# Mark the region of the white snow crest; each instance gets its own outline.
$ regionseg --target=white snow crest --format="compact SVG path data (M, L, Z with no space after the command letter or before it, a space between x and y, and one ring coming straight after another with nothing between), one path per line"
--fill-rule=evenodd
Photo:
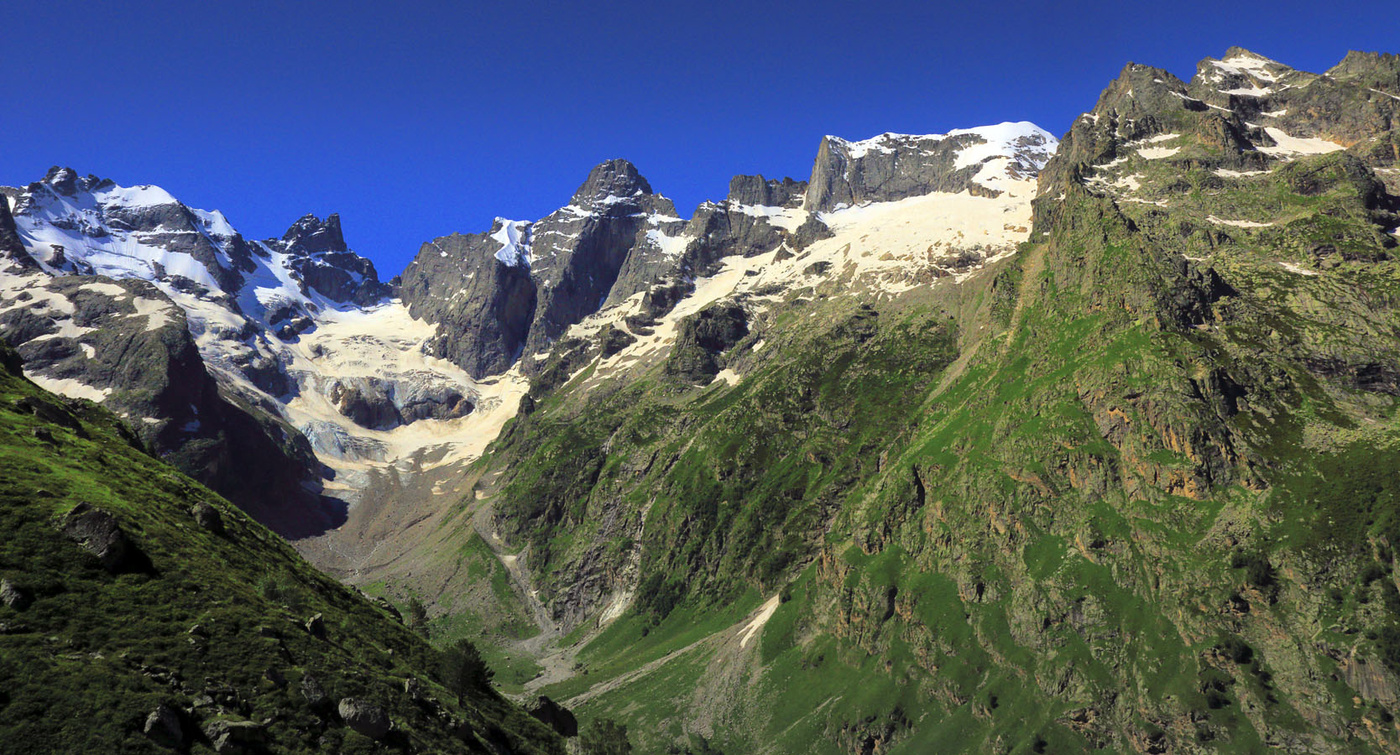
M1268 70L1269 65L1279 65L1274 61L1258 56L1250 54L1236 54L1219 61L1210 61L1211 65L1217 70L1217 81L1225 75L1238 75L1249 76L1265 82L1272 83L1277 81L1276 75Z
M947 133L948 137L970 134L983 138L984 142L961 149L954 164L957 169L981 163L995 157L1021 158L1033 166L1036 171L1043 169L1058 147L1058 138L1031 122L1022 121L965 129L956 129Z
M118 278L137 278L154 282L161 278L158 270L190 279L212 290L219 287L206 266L188 254L145 243L143 234L108 226L105 217L106 207L150 207L180 204L169 193L158 187L146 185L128 188L109 184L102 188L67 196L52 192L32 192L27 208L14 217L23 243L50 274L63 274L66 270L56 268L61 250L64 263L73 265L79 272ZM223 230L213 213L200 218L207 225ZM227 259L220 243L211 237L214 246Z
M825 138L843 149L851 159L860 159L872 153L892 154L901 146L927 145L925 152L947 138L970 134L980 137L982 141L964 148L958 152L955 167L959 169L982 163L995 157L1022 158L1037 171L1043 168L1058 147L1058 138L1031 122L1021 121L963 129L955 129L944 134L913 135L888 132L862 141L851 141L829 135Z
M531 259L530 238L531 223L527 221L515 221L497 217L496 222L501 227L491 234L491 238L503 246L493 254L499 261L508 266L529 268Z

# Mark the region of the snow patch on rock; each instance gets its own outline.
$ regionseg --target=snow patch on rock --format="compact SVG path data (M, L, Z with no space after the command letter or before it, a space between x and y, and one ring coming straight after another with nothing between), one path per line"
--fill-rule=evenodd
M515 221L497 217L495 222L501 227L491 234L491 238L503 246L493 254L499 261L508 266L530 267L530 229L532 224L528 221Z

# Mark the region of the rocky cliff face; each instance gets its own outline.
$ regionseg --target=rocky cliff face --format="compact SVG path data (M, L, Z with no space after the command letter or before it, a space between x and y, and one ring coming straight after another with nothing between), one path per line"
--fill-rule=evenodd
M32 269L37 268L37 263L28 253L18 233L17 227L10 209L7 195L0 194L0 261L8 267L23 269Z
M803 207L816 213L868 202L886 202L937 192L955 193L964 191L995 196L1000 182L1034 176L1055 151L1056 139L1035 125L1022 122L922 136L887 133L864 141L853 142L830 136L821 140Z
M426 243L402 275L398 293L414 317L439 325L428 347L435 356L452 361L477 378L506 371L519 357L535 316L537 292L529 264L530 224L497 219L490 232L470 235L454 234Z
M392 290L388 285L380 282L373 264L369 260L351 252L344 240L338 214L331 214L323 221L312 215L306 215L293 224L281 238L264 242L266 248L287 255L286 266L294 272L302 284L302 292L309 295L313 291L332 301L350 303L364 307L376 304L389 296Z
M534 224L531 273L539 285L535 318L525 345L525 354L533 366L554 341L570 326L596 311L619 284L624 289L650 284L645 274L628 270L623 276L624 266L641 256L674 254L674 238L684 225L670 200L656 193L630 162L616 159L596 166L574 195L569 204Z
M674 256L683 224L669 199L654 193L644 178L626 160L612 160L596 166L566 206L535 222L497 221L489 233L443 237L425 245L403 275L400 294L414 316L443 326L432 346L434 353L463 367L476 377L502 372L523 357L526 371L534 369L562 332L597 310L615 291L646 288L658 265L643 258Z

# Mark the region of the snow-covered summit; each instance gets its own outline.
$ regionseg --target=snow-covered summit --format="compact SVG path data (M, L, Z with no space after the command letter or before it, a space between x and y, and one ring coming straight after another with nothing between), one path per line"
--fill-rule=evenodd
M982 141L963 148L958 152L957 165L959 168L981 163L1000 157L1010 158L1014 163L1025 166L1031 173L1041 170L1053 155L1058 145L1058 139L1051 133L1031 122L1021 121L950 131L946 136L950 138L967 135L979 137Z
M872 153L893 154L902 149L915 149L931 154L945 140L969 136L975 138L959 140L956 150L958 167L964 167L998 156L1026 159L1042 167L1053 154L1058 141L1054 135L1031 122L1021 121L962 129L956 129L940 134L904 134L888 132L864 140L852 141L828 134L824 139L842 148L851 159L860 159Z
M1216 90L1222 94L1258 98L1267 96L1289 87L1287 82L1293 82L1291 75L1299 73L1286 65L1241 48L1233 47L1221 59L1205 58L1199 65L1193 82Z
M51 275L80 274L149 281L170 295L222 301L232 317L252 317L267 325L274 324L262 302L278 301L272 310L285 312L285 305L293 305L303 316L318 308L348 302L367 305L388 295L369 261L349 251L344 242L338 216L332 215L323 221L310 214L298 220L281 238L249 243L219 210L207 211L189 207L158 186L144 185L127 187L93 176L80 177L72 168L55 168L43 180L6 192L14 197L14 220L21 242L41 270Z

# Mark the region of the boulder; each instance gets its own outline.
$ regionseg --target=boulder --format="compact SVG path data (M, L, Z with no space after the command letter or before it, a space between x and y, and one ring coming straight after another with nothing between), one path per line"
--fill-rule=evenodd
M459 739L468 742L473 742L476 740L475 729L470 722L460 719L453 718L448 722L448 729L451 734Z
M251 721L220 718L209 722L204 726L203 731L214 751L223 755L241 755L245 753L259 753L265 751L267 742L267 732L262 725Z
M322 613L317 613L307 620L305 627L308 633L314 637L323 640L327 638L327 631Z
M146 719L143 729L143 733L156 744L164 748L178 750L185 746L185 737L182 719L180 713L174 708L162 702Z
M526 710L533 717L548 726L561 736L566 737L576 737L578 733L578 722L573 713L568 709L546 696L539 696L534 703L530 704Z
M63 527L63 534L97 557L104 568L111 573L136 570L148 564L144 556L122 529L115 518L109 512L81 502L66 516Z
M222 536L225 532L222 516L216 508L207 502L201 500L193 506L191 512L197 524L202 528L216 535Z
M638 340L629 333L611 324L607 324L599 332L598 339L602 355L606 359L619 353Z
M352 698L342 698L337 708L341 718L349 728L371 739L379 740L387 736L391 728L391 722L387 713L382 707L364 700Z
M312 673L308 672L303 675L300 684L301 694L313 708L318 708L328 701L324 689L317 678Z
M374 602L383 610L393 617L398 623L403 623L403 617L401 613L391 602L384 598L380 597L374 599Z
M27 608L32 602L32 598L28 592L7 579L0 581L0 602L17 611L21 611Z

